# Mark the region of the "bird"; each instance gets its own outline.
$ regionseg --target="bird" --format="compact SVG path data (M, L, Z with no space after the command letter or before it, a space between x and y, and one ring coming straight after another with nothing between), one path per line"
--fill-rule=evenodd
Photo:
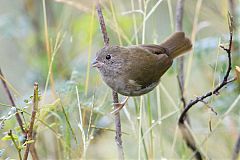
M192 46L191 40L185 36L185 32L175 32L166 39L166 40L159 44L145 44L126 46L117 46L119 45L106 46L101 49L96 53L96 59L92 62L92 66L97 68L100 72L101 76L103 80L111 89L120 94L129 97L140 96L149 92L153 90L159 83L160 79L163 75L172 65L174 59L182 55L187 51L191 50ZM114 105L118 105L118 110L113 112L116 113L124 106L128 98L127 98L122 102Z

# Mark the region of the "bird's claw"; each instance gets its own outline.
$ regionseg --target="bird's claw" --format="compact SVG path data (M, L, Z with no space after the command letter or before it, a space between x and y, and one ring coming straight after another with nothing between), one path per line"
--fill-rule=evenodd
M116 115L118 112L119 114L119 112L125 105L129 97L128 96L125 100L119 103L113 103L115 109L111 112L111 114Z

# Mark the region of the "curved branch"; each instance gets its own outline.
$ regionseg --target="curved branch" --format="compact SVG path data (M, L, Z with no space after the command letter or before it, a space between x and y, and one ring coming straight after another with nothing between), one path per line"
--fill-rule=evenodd
M204 99L213 95L218 95L220 90L226 85L229 83L230 83L234 80L228 80L229 75L232 68L231 65L232 62L231 57L231 52L233 36L233 21L232 17L229 12L228 20L229 18L229 29L230 33L229 44L228 48L223 47L225 46L220 46L221 48L227 52L228 56L228 67L224 77L221 83L212 91L207 92L206 94L196 98L195 100L191 100L187 105L185 109L183 111L179 119L179 123L183 123L185 118L185 116L189 109L191 109L193 105L194 105L199 102L204 100Z
M232 68L231 65L232 61L231 57L231 53L233 37L233 19L229 12L228 17L228 22L230 35L228 48L223 47L225 46L220 46L223 50L227 52L228 56L228 67L226 71L225 75L222 81L214 90L210 91L203 95L195 98L197 99L193 100L191 100L186 106L182 112L178 121L178 125L181 127L185 127L184 128L180 130L183 132L184 139L187 141L187 145L194 150L196 147L195 143L190 143L188 142L192 142L193 137L189 134L188 134L189 132L186 128L184 122L186 118L187 112L196 104L203 101L207 98L214 95L218 95L221 89L228 84L234 81L235 79L236 78L228 80L230 79L229 78L230 72ZM196 157L198 160L197 156Z

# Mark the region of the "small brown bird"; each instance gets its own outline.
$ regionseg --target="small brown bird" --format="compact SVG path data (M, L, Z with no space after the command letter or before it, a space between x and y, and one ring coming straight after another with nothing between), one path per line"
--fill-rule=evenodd
M158 45L152 44L148 45L142 44L144 45L130 46L126 47L118 46L108 46L103 48L99 51L97 53L95 61L92 64L93 67L97 67L100 72L104 82L116 92L126 96L139 96L147 93L154 89L158 84L162 75L169 69L172 64L174 59L192 48L191 41L187 38L185 36L184 32L177 32L173 34L162 43ZM121 104L121 109L124 104Z

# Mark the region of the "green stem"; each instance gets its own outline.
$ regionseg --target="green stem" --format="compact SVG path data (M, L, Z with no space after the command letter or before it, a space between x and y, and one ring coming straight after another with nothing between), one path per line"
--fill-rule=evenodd
M18 152L19 159L22 160L21 151L21 150L18 146L15 140L14 139L13 135L12 134L12 130L10 130L8 134L11 138L11 139L14 144L14 145Z

